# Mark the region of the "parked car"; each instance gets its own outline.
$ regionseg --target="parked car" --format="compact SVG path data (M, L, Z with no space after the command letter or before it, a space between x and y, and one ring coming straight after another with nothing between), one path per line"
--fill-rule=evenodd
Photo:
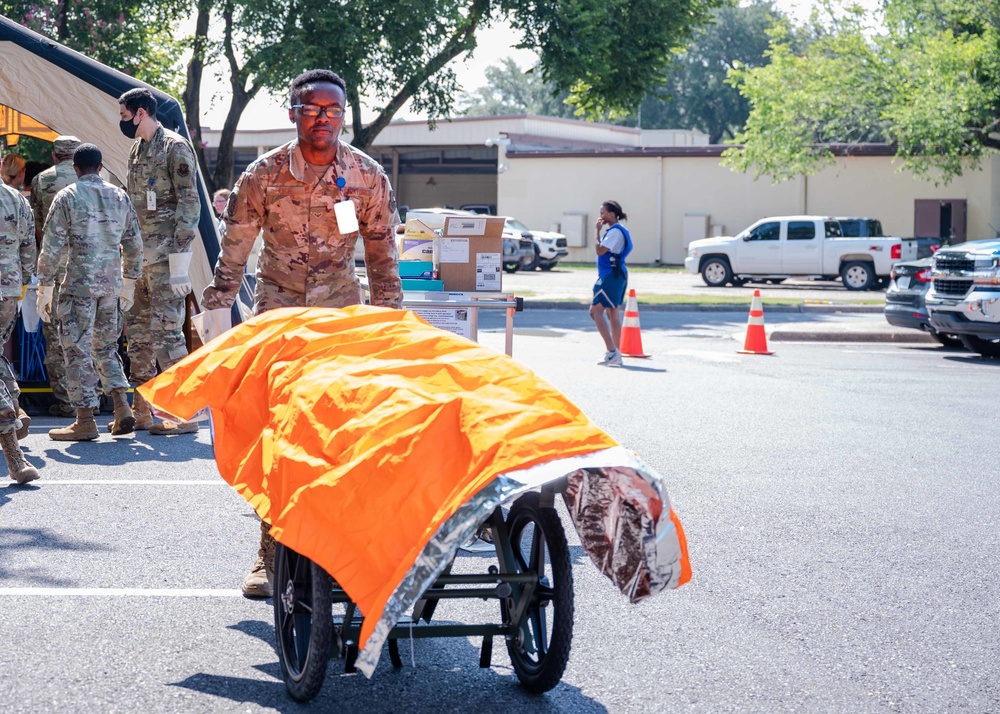
M925 301L927 293L931 286L933 263L933 258L924 258L919 260L900 262L893 267L889 284L886 293L885 318L893 326L917 329L927 332L943 346L961 348L962 344L957 335L940 332L932 326Z
M717 237L695 240L689 244L685 267L689 273L701 273L704 282L711 287L719 287L729 284L740 286L752 279L780 279L795 276L834 280L839 276L847 290L868 290L877 286L881 277L888 277L893 265L902 258L902 240L887 237L843 238L839 222L833 218L820 216L781 216L761 219L734 237Z
M878 219L867 217L834 217L841 225L842 235L846 238L885 237L881 223ZM901 259L906 262L931 256L941 246L942 242L940 238L920 238L902 237L902 250Z
M926 302L932 327L941 332L956 334L966 348L985 357L1000 358L1000 239L967 242L943 248L936 252L934 257L931 289L927 293Z
M493 204L463 204L460 208L463 210L469 211L477 214L492 215L496 215L496 206Z
M530 270L538 268L544 271L552 270L560 259L568 255L567 240L562 233L532 230L516 219L508 218L507 225L521 232L522 236L531 238L534 245L532 261L523 269Z
M535 262L535 247L534 240L530 237L530 233L526 236L511 226L508 220L504 227L503 236L504 246L503 267L506 272L513 273L521 269L526 269Z

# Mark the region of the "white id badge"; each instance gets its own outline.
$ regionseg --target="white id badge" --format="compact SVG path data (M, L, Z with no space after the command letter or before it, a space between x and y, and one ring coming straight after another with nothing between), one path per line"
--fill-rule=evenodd
M146 195L147 207L146 205L147 210L153 211L157 210L156 207L156 196L155 191L151 190L147 190Z
M360 231L353 201L348 199L335 203L334 208L336 220L341 234L347 234Z

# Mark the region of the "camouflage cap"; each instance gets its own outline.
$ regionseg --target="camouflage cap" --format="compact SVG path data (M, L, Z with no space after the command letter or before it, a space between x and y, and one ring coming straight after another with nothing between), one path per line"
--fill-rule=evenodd
M81 140L75 136L67 135L61 135L56 138L53 143L53 152L59 159L72 159L75 150L81 144Z

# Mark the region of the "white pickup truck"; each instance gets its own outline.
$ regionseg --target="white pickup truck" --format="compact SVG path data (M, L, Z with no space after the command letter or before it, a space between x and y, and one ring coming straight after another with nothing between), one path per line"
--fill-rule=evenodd
M883 237L844 238L838 219L818 216L785 216L765 218L733 237L715 237L691 241L684 264L688 272L701 275L708 287L719 287L728 284L740 286L753 279L779 282L789 277L808 277L834 280L839 276L847 290L865 290L875 288L886 281L894 264L902 258L903 251L901 238Z

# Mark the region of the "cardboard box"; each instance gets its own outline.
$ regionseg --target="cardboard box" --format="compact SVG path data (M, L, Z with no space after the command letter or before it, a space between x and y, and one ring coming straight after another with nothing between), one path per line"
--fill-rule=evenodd
M441 280L423 279L419 279L401 278L401 284L403 291L439 291L443 290L443 283Z
M399 268L399 274L401 278L420 278L429 279L433 278L433 263L429 260L400 260L398 264Z
M500 292L502 288L503 229L506 221L505 217L483 216L454 216L446 218L440 242L440 267L439 275L445 290L453 292Z
M404 233L398 239L397 247L400 260L424 260L433 261L436 250L435 245L439 239L436 232L420 220L410 218L404 225Z

